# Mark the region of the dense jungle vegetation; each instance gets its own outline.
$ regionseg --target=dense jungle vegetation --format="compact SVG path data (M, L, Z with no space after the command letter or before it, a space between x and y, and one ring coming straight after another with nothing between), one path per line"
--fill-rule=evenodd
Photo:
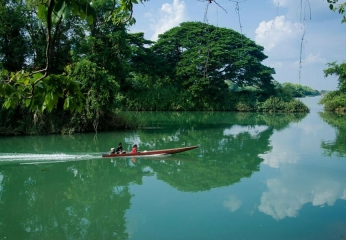
M314 90L288 83L281 85L273 79L274 69L261 64L267 57L263 52L263 48L245 36L231 29L222 28L199 22L185 22L160 35L157 43L146 39L143 33L128 33L127 27L136 22L132 17L132 4L138 1L125 0L115 3L104 0L93 2L92 6L86 0L50 0L46 2L36 1L0 0L0 103L3 107L0 111L0 134L69 133L135 127L117 116L118 111L215 111L308 112L307 107L294 97L319 94Z

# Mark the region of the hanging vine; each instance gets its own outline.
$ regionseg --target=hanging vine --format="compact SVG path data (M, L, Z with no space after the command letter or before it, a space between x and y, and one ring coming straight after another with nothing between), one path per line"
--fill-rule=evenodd
M242 26L240 18L240 10L239 3L244 2L247 0L243 0L241 1L232 1L230 2L235 2L236 4L235 10L237 14L238 18L239 28L240 26L240 30L241 36L240 34L241 40L241 46L242 50L244 46L243 47L243 43L244 39L243 40ZM242 57L242 55L239 51L237 56Z
M301 40L300 49L299 68L299 84L301 84L301 79L302 65L303 63L302 59L304 43L305 39L306 27L306 19L307 21L306 14L306 10L308 4L309 16L310 21L311 19L311 8L309 0L305 0L304 8L303 5L303 0L301 0L300 3L300 17L303 31Z

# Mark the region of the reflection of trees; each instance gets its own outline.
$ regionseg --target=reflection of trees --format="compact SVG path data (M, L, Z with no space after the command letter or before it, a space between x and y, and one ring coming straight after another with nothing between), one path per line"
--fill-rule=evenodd
M172 146L172 142L186 143L186 145L203 145L202 140L207 138L208 134L219 133L214 140L208 137L209 140L219 142L223 137L222 131L235 125L250 127L263 125L276 130L282 130L288 126L290 122L298 122L307 115L303 113L293 114L250 113L226 112L138 112L127 112L122 114L125 119L135 122L142 129L136 132L143 144L139 146L141 150L146 149L171 148L177 145ZM205 142L209 145L209 142Z
M63 239L107 239L111 238L124 239L129 238L126 228L125 211L130 208L132 195L129 190L129 183L142 184L142 178L150 173L143 171L149 167L156 173L157 178L182 191L205 191L213 188L231 185L251 176L254 172L258 171L262 159L258 156L270 150L270 138L274 130L283 130L291 121L299 121L304 115L284 114L228 113L224 112L204 113L134 113L129 117L137 120L142 129L121 135L127 138L131 133L140 139L140 150L171 148L183 145L199 145L199 148L178 155L156 161L138 158L135 163L129 159L110 159L60 163L58 164L24 165L16 166L12 165L0 166L1 185L0 192L0 238L27 239L44 239L48 238ZM93 134L76 135L72 137L56 136L7 138L8 142L0 139L3 151L10 149L20 149L20 152L32 152L34 147L36 152L94 152L118 142L120 137L115 132L98 134L98 142L94 142ZM234 128L241 129L235 133Z
M127 239L125 212L130 206L131 194L128 186L131 181L141 185L142 178L146 173L139 169L124 163L113 166L110 161L89 161L62 163L51 165L43 165L7 166L1 173L3 177L2 184L0 214L0 238L19 239Z
M346 127L345 114L340 113L328 112L320 112L319 114L324 121L336 129L336 138L334 142L329 142L331 141L325 142L324 140L321 144L321 147L325 150L325 154L328 156L335 155L339 157L341 157L346 156Z
M258 158L258 154L270 150L268 142L273 129L269 129L259 135L258 138L254 138L247 133L242 133L235 137L231 136L223 137L221 141L212 141L202 136L209 136L216 140L215 135L220 134L215 132L215 130L202 132L195 138L200 138L202 142L201 146L198 150L194 150L189 153L192 158L197 158L200 154L200 160L193 162L175 162L165 161L165 164L154 162L148 164L156 173L158 178L166 182L181 191L203 191L218 187L228 186L240 181L243 178L250 177L253 172L259 171L259 165L263 159Z
M199 139L194 138L194 132L207 129L221 129L229 128L234 125L246 126L265 125L277 130L281 130L287 127L290 122L296 122L301 120L306 114L281 114L259 113L212 112L123 112L120 116L140 128L136 131L132 131L134 136L138 136L143 144L138 147L146 150L170 147L177 147L171 142L184 142L188 145L200 144ZM40 136L8 137L0 138L1 152L12 152L14 148L18 152L26 153L35 151L36 153L69 152L81 152L85 153L94 152L106 152L113 146L117 145L119 141L123 142L125 149L131 146L132 142L126 143L123 139L129 135L129 131L125 132L107 132L99 133L95 142L95 133L65 136L57 135Z
M121 114L123 118L137 126L144 129L150 128L163 131L164 129L171 128L177 129L178 128L190 129L193 127L199 127L203 126L216 127L224 126L228 127L232 124L253 125L265 124L278 130L287 127L290 122L298 122L304 118L308 113L291 113L287 114L259 113L237 112L123 112Z
M301 120L307 114L284 114L230 113L226 112L208 113L164 113L157 112L153 113L141 113L129 114L128 118L138 122L138 124L144 128L138 135L143 143L149 144L142 149L146 147L155 146L164 146L160 148L168 148L173 147L171 141L184 142L188 145L192 145L199 144L200 148L186 153L192 159L199 159L195 162L177 161L165 161L164 163L156 161L145 163L153 169L156 173L158 178L168 183L172 186L182 191L200 191L209 190L216 187L227 186L238 182L243 178L251 176L253 172L259 171L259 165L263 160L257 156L270 150L269 139L274 130L281 130L288 126L289 122L296 122ZM256 126L267 126L264 131L258 133L253 135L246 131L235 135L225 135L224 130L237 125L246 128L256 128Z

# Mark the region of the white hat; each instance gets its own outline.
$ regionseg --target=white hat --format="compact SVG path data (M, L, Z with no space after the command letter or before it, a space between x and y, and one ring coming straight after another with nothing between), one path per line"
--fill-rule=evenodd
M111 150L114 150L114 148L111 148Z

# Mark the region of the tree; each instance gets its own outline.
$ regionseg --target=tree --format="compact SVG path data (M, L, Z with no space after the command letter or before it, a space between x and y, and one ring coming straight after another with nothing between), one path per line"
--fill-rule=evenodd
M327 63L328 68L324 70L325 77L329 76L330 75L334 75L338 76L338 80L339 82L338 86L341 92L346 92L346 62L343 62L343 63L339 65L335 62L331 62L333 63Z
M59 0L37 1L34 0L25 2L37 10L31 13L37 16L42 22L46 30L45 33L46 37L45 60L43 68L25 71L25 69L4 69L0 74L0 97L5 99L4 104L5 108L14 107L21 103L34 111L39 110L43 111L44 109L53 110L45 106L52 104L47 99L67 99L69 95L80 94L80 89L75 89L75 93L65 91L67 88L57 89L48 85L51 81L44 80L54 73L52 62L53 58L58 56L54 55L55 45L55 36L59 33L62 22L74 17L80 18L81 20L86 21L91 25L95 23L97 15L94 7L86 0ZM147 1L148 0L123 0L119 2L111 2L107 1L109 8L102 15L102 22L110 22L116 25L128 23L132 25L135 21L132 17L133 5ZM75 106L80 105L81 98L70 98L71 104L64 104L65 109L73 110L82 108ZM0 9L1 13L5 13L10 8L10 4L2 4ZM20 36L18 28L16 28L14 34ZM56 82L60 80L64 77L55 78ZM58 49L60 54L62 49ZM51 96L47 96L48 91ZM20 19L19 15L16 20ZM42 54L42 51L37 52ZM57 103L55 100L52 102Z
M319 95L319 91L313 89L307 86L305 86L288 82L287 83L283 83L282 86L283 90L285 91L293 97L295 98L299 97L297 98L308 96L315 96Z
M11 1L7 0L0 0L0 20L1 24L0 29L0 70L5 69L12 71L18 71L24 68L29 48L27 38L24 33L25 27L25 20L22 16L25 6L22 2Z
M338 80L339 82L338 87L339 89L335 91L332 91L324 95L322 99L320 100L320 104L323 104L325 109L328 110L332 111L345 112L346 110L346 61L341 64L337 64L336 62L332 62L327 64L328 68L324 70L325 76L326 77L330 75L334 75L338 76Z
M273 89L272 76L274 69L265 66L260 63L268 57L263 52L263 48L244 36L230 29L222 28L199 22L185 22L160 35L157 43L152 48L154 52L164 60L165 71L173 83L196 97L209 97L214 99L229 91L228 86L224 81L228 80L240 86L256 86L261 89L270 91Z

